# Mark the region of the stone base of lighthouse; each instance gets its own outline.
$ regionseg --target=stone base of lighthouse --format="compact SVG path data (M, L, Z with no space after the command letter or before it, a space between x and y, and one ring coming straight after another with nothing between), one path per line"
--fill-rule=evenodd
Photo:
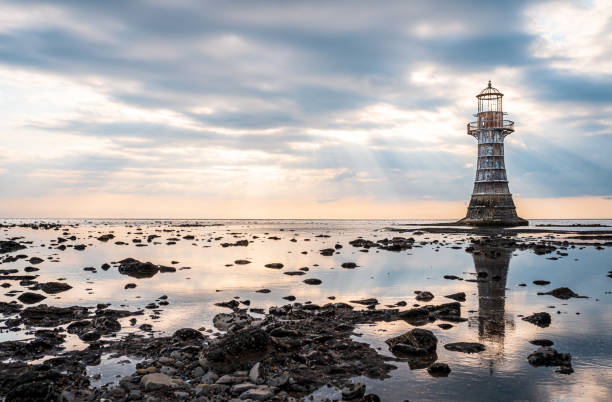
M474 226L521 226L528 225L528 221L518 217L514 203L511 194L473 194L468 209L467 216L463 219L457 222L458 224Z

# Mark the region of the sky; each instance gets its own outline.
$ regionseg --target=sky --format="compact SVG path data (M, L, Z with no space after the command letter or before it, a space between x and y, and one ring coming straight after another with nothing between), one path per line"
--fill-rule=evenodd
M465 133L477 106L475 95L491 81L504 95L504 108L517 130L506 139L505 153L509 184L520 216L528 218L612 218L612 1L383 1L197 1L193 0L59 1L0 0L0 217L338 218L459 218L465 215L475 176L476 140Z

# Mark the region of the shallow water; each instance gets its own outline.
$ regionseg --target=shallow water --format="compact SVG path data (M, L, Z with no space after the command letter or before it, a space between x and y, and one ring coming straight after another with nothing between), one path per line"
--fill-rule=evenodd
M270 221L206 221L224 226L177 227L185 221L63 220L69 233L79 239L64 244L87 244L83 252L70 248L63 251L48 248L50 240L61 236L62 231L19 228L2 229L2 239L20 236L33 243L19 253L46 259L38 267L39 282L64 278L74 289L47 298L43 303L60 306L111 303L113 307L141 308L166 294L169 302L158 319L140 315L135 327L130 326L129 318L121 319L123 333L137 331L140 324L151 323L156 334L167 334L183 327L214 329L211 322L215 314L230 311L213 304L237 297L251 300L251 308L265 308L288 303L281 297L292 294L300 302L327 303L330 295L343 302L375 296L383 304L393 304L401 300L416 304L414 290L427 290L436 295L431 304L450 302L444 295L464 291L468 296L461 314L470 319L445 331L435 323L423 325L439 338L438 361L448 363L452 370L448 378L433 378L423 369L411 370L407 362L394 363L397 367L385 381L356 378L384 400L612 400L612 294L612 280L605 275L612 267L610 247L599 250L592 246L569 248L566 256L536 255L530 250L512 250L493 261L464 252L468 235L400 234L387 232L381 229L420 221ZM556 373L552 367L533 368L527 363L526 356L538 348L527 341L538 338L552 339L558 352L570 352L575 373L568 375ZM176 273L160 273L149 279L138 279L119 274L115 267L103 272L99 266L128 257L176 267ZM414 328L404 321L358 326L356 340L369 343L382 354L391 356L384 340ZM358 237L374 240L397 235L415 238L428 244L401 252L370 249L367 254L347 244ZM102 384L132 369L134 363L117 364L121 359L105 361L89 373L103 372ZM485 352L471 355L447 351L442 344L460 341L475 341L487 345ZM589 299L561 300L535 293L565 286ZM540 328L524 321L519 316L547 310L553 317L551 327ZM498 281L479 283L443 279L443 275L456 275L466 279L473 278L477 271L500 277ZM315 399L340 398L337 390L325 387L315 393ZM26 331L10 332L2 331L0 341L32 337ZM220 247L223 242L233 242L245 238L253 241L246 247ZM0 269L17 268L22 275L28 261L0 264ZM344 247L328 258L319 254L320 249L332 247L338 243ZM70 336L64 346L68 349L86 347L77 337ZM531 221L531 225L587 223L583 221ZM309 266L306 276L287 276L282 272ZM301 282L308 277L322 279L322 285L310 286ZM160 244L146 243L148 234L161 234ZM265 268L265 263L282 262L285 267L280 270ZM95 237L112 232L116 238L105 243ZM342 269L340 264L351 261L359 266L354 269ZM531 284L536 279L549 280L551 285L539 286ZM2 291L23 290L16 281L10 281L12 287ZM180 238L176 245L166 245L166 238ZM249 265L234 265L236 259L251 260ZM124 290L126 283L137 283L136 289ZM82 270L89 266L97 267L97 274ZM146 247L137 247L134 238L142 239ZM254 292L263 288L271 289L267 294ZM579 231L607 228L570 228ZM195 235L195 240L181 239L186 235ZM600 224L612 225L612 221L595 221ZM114 241L125 241L128 245L115 245ZM14 300L3 294L0 301ZM5 223L26 221L6 219Z

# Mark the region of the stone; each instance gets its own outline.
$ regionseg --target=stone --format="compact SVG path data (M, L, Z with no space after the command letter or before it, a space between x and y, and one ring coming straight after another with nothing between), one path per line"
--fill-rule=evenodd
M379 304L379 301L377 299L373 298L366 298L368 299L353 300L349 301L352 303L370 306L371 305L375 305Z
M231 387L231 391L232 395L239 395L245 392L245 391L257 388L257 385L249 382L245 382L245 383L236 384Z
M421 301L429 301L433 299L434 297L434 296L431 292L427 291L421 291L417 294L416 299L416 300Z
M29 292L25 292L18 297L18 300L25 304L34 304L46 299L46 296L35 293Z
M214 344L210 345L208 349L203 351L200 357L200 364L204 366L208 363L212 366L228 370L233 368L237 368L260 361L272 351L272 342L270 336L259 327L241 329L232 333L227 337Z
M353 262L344 262L346 263L342 263L341 266L343 268L349 269L353 269L357 267L357 264Z
M73 287L69 285L69 284L61 282L48 282L44 283L40 283L39 286L42 291L48 294L55 294L70 290Z
M551 295L559 299L566 300L572 298L589 298L586 296L581 296L577 294L570 289L566 287L560 287L562 288L557 288L548 292L539 292L538 295Z
M88 331L80 335L79 334L79 339L83 340L85 342L91 342L96 341L100 339L101 335L98 331L94 330L90 331Z
M538 326L544 328L548 327L551 323L551 317L549 313L545 312L538 312L540 313L535 313L529 316L525 317L522 318L523 321L526 321Z
M390 350L395 354L400 355L415 355L431 353L436 351L437 344L438 340L431 331L419 328L415 328L399 336L385 340L385 342L390 346Z
M202 376L201 381L202 384L215 384L219 377L214 371L209 371L204 375Z
M271 399L274 395L274 392L268 387L263 386L258 388L250 389L246 391L240 395L240 399L244 400L246 399L250 399L258 401L263 401Z
M310 279L306 279L303 281L305 284L312 285L319 285L323 282L319 279L313 278L308 278Z
M281 263L270 263L265 265L266 268L277 269L281 269L285 266Z
M200 331L190 328L183 328L173 332L175 333L171 336L175 339L183 341L200 341L205 339L205 337Z
M437 377L447 377L448 375L451 371L450 367L445 363L436 362L427 368L428 373L432 376Z
M8 241L0 241L0 254L2 254L16 251L27 248L25 247L27 246L18 243L18 242L10 240L6 240Z
M174 380L167 375L160 373L151 373L143 376L140 383L146 392L172 387L176 386L178 380Z
M540 286L544 286L547 285L551 283L550 281L540 280L535 280L534 279L533 284Z
M485 350L485 346L483 344L474 342L458 342L454 343L445 344L444 346L446 350L466 353L477 353L481 352Z
M546 339L537 339L529 341L532 344L537 346L541 346L548 347L554 345L554 342L550 340Z
M568 353L559 353L554 348L548 347L541 347L527 357L528 363L535 367L542 366L559 366L560 368L559 372L566 374L572 373L573 369L571 365L571 355Z
M250 370L249 373L249 377L252 383L257 383L260 378L261 378L263 369L260 362L256 362Z
M466 294L463 292L459 292L457 293L456 293L444 296L444 297L458 301L464 302L466 299Z
M365 394L366 389L366 385L362 383L350 383L341 389L342 398L346 400L350 400L362 398Z

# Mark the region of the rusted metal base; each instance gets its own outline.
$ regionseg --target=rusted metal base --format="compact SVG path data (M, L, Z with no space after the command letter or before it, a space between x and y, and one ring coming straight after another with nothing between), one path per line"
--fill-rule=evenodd
M523 226L528 225L528 221L518 217L514 203L511 194L473 194L468 209L467 216L463 219L457 222L457 224L475 226Z

